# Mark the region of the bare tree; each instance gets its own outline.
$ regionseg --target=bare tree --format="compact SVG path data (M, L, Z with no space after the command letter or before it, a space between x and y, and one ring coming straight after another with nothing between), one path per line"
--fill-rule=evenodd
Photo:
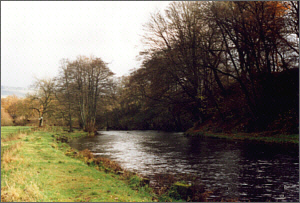
M69 65L70 62L66 59L62 59L61 62L60 71L59 75L56 79L56 88L55 95L61 107L61 116L67 121L69 128L69 132L73 132L73 120L75 116L76 110L76 102L74 99L74 84L72 83L71 72Z
M64 94L64 102L68 109L69 119L69 126L71 126L72 115L71 114L71 109L77 109L77 114L79 119L80 127L89 132L95 132L95 124L98 101L101 95L106 94L109 88L110 84L111 77L113 74L108 68L106 63L101 60L100 58L79 56L76 60L72 61L66 60L64 65L61 69L61 74L58 79L60 86L60 92Z
M53 111L52 104L52 103L54 99L54 92L55 84L53 79L36 79L35 83L32 85L36 90L35 94L29 95L30 100L31 98L32 103L30 108L35 110L38 112L39 118L39 127L43 127L44 116L48 114L49 112Z

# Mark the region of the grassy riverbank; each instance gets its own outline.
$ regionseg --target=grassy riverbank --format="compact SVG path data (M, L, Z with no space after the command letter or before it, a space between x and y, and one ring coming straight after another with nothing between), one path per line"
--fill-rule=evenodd
M189 130L184 134L187 136L204 136L218 138L233 140L244 140L255 141L271 143L292 144L299 144L299 134L283 135L285 134L274 134L265 132L259 133L217 133L207 132L195 130Z
M138 184L140 180L138 176L125 176L110 172L106 170L99 169L99 166L91 164L88 166L84 158L80 159L77 157L66 156L67 152L72 151L66 143L58 142L56 138L64 136L71 137L76 137L85 136L85 134L77 131L71 134L62 131L56 128L56 132L38 131L30 130L30 128L10 127L1 127L1 147L5 147L1 154L1 201L26 201L49 202L78 202L82 201L105 202L113 202L117 201L126 202L130 202L134 201L141 202L149 202L154 200L158 201L156 194L147 186L141 186ZM174 201L170 197L165 200ZM6 138L10 135L11 139ZM78 152L73 153L78 155Z

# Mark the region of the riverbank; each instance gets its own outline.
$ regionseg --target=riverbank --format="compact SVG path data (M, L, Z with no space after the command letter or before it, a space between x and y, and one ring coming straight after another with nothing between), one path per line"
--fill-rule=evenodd
M13 131L13 127L1 127L2 134L1 137L2 140L1 145L4 149L1 153L1 201L17 201L50 202L78 202L82 201L111 202L119 201L124 202L148 202L157 201L157 197L148 186L136 187L139 180L137 176L133 176L129 178L103 170L99 170L96 165L90 164L88 166L83 155L81 159L66 155L70 148L66 143L58 141L56 138L63 137L75 137L86 136L85 133L77 131L73 133L67 133L59 129L48 131L31 131L27 129L26 133L22 133L21 130L16 128L14 133L7 133L9 128ZM5 140L7 135L11 135L9 140ZM174 201L172 198L168 201Z
M206 131L194 130L191 129L186 132L185 131L185 136L196 136L200 137L203 136L217 138L232 140L241 140L254 141L270 143L289 144L299 144L299 134L283 135L285 134L274 134L270 132L252 133L214 133L210 131Z

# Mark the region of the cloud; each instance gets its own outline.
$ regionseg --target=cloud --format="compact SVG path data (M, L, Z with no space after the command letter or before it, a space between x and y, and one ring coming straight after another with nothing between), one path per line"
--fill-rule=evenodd
M149 19L150 13L157 9L164 9L169 2L153 2L149 1L125 2L81 2L1 2L2 11L1 28L1 39L2 71L1 78L2 84L10 86L29 86L33 81L33 75L39 77L54 76L58 73L59 61L63 58L75 59L79 55L93 55L101 58L107 62L112 62L109 66L118 76L126 74L129 70L138 66L136 59L141 47L140 38L142 34L142 26Z

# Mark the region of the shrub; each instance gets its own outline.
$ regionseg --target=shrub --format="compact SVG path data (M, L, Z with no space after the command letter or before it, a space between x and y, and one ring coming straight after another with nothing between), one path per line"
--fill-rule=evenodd
M1 108L1 126L9 126L13 125L13 120L9 113L7 113L7 111L3 108Z
M120 165L118 163L108 159L109 158L101 157L97 157L95 162L97 162L95 163L103 166L107 168L109 168L113 171L116 172L120 171L124 171Z
M191 189L191 185L185 184L186 183L177 182L175 183L174 183L171 187L169 191L169 195L173 198L178 199L176 200L183 199L187 200L192 194Z
M88 158L89 159L93 159L94 157L92 153L92 152L87 149L84 150L79 152L79 154L83 156L84 157Z
M24 117L26 116L20 116L15 119L15 124L19 126L23 126L26 125L27 121L28 120Z

